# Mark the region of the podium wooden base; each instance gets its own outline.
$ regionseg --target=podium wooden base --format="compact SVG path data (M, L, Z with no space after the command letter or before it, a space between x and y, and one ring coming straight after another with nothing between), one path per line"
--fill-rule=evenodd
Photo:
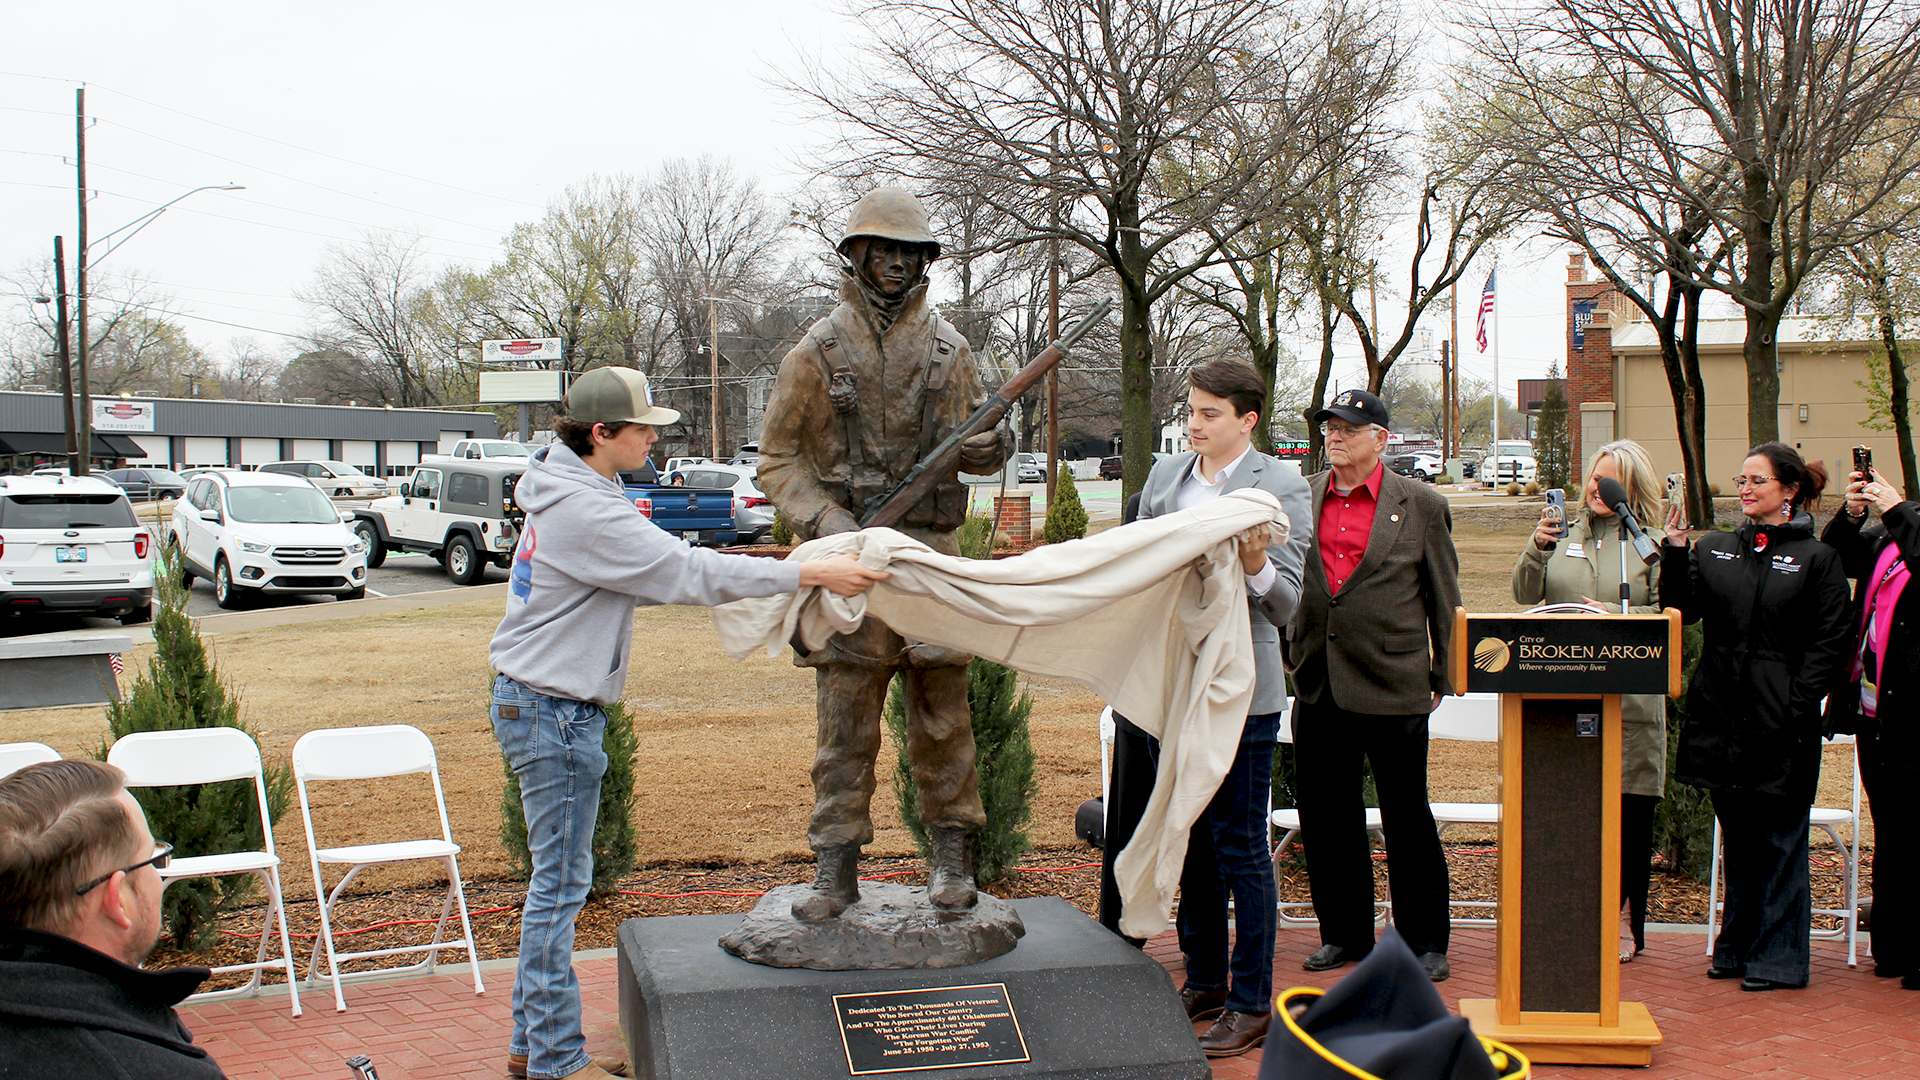
M1475 1034L1511 1045L1535 1063L1647 1066L1652 1062L1652 1047L1664 1040L1644 1003L1619 1002L1619 1027L1601 1027L1594 1023L1562 1022L1525 1022L1512 1026L1499 1024L1497 1002L1492 999L1464 999L1459 1002L1459 1014L1468 1019Z

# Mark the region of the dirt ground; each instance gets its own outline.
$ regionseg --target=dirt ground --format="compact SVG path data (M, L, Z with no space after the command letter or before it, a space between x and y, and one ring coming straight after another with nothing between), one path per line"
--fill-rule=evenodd
M805 858L814 727L813 676L783 657L757 656L737 665L724 657L705 609L666 607L638 610L627 696L641 736L636 786L641 866L784 864ZM506 878L508 867L498 836L503 765L487 721L487 645L500 617L500 600L490 599L420 611L224 634L208 639L223 676L231 681L268 758L286 761L295 739L312 729L391 723L413 724L429 734L437 747L454 838L462 845L461 871L472 882ZM1092 854L1072 836L1074 809L1100 792L1099 699L1076 684L1029 679L1039 790L1031 821L1034 844L1064 860ZM322 784L313 789L316 832L328 846L417 837L438 833L429 785L419 776L364 784ZM1533 514L1502 506L1499 513L1463 513L1455 525L1468 610L1515 611L1507 580ZM105 735L104 710L98 706L0 713L0 741L39 740L70 756L95 752ZM1492 744L1435 743L1430 792L1435 801L1492 801L1497 796ZM312 898L314 888L297 804L275 828L288 898ZM875 857L909 855L913 849L884 780L875 801ZM1848 806L1851 775L1846 749L1830 749L1820 804ZM368 892L439 880L437 873L395 869L361 875ZM129 678L153 652L148 645L130 655ZM1492 839L1456 829L1448 839L1473 844ZM888 746L879 759L888 768L895 752Z

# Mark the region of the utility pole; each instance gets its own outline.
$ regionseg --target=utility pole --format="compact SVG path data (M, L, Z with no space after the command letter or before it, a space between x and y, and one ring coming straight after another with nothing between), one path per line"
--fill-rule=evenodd
M1455 372L1451 380L1452 386L1449 397L1450 430L1454 436L1455 452L1464 456L1462 444L1464 436L1461 430L1459 407L1459 378L1458 369L1461 363L1461 356L1456 348L1454 355ZM1458 278L1450 289L1449 342L1458 343L1457 298Z
M717 298L709 296L710 336L710 381L711 447L711 456L716 462L726 460L722 453L722 402L718 370L718 356Z
M63 237L55 236L54 241L54 254L56 285L57 352L61 367L60 389L63 396L63 416L65 441L69 459L69 474L79 475L81 466L76 438L76 422L70 338L68 319L67 288L64 254Z
M78 192L77 297L77 362L78 400L76 413L77 433L77 451L70 473L77 476L89 475L91 453L91 408L88 377L88 192L86 176L85 135L86 128L84 87L76 88L76 159Z
M1452 456L1451 427L1452 423L1451 394L1450 340L1443 339L1440 344L1440 363L1442 374L1442 423L1441 442L1443 469Z

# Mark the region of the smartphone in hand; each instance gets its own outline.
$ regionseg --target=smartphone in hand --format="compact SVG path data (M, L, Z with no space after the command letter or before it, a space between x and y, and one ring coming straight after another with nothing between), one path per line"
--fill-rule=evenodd
M1557 523L1557 536L1565 537L1566 532L1565 492L1562 488L1548 488L1545 494L1548 510L1553 518ZM1547 544L1547 551L1554 551L1557 546L1557 541Z
M1852 448L1853 464L1853 472L1862 480L1872 480L1872 451L1870 447L1862 445Z
M1669 473L1666 477L1666 501L1669 508L1684 504L1685 488L1685 478L1683 473Z

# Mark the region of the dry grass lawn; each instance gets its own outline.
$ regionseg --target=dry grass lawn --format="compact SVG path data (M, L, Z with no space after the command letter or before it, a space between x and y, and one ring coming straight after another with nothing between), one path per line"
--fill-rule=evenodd
M627 694L640 734L637 793L641 861L759 862L805 853L814 733L813 675L782 658L758 656L736 665L721 652L705 609L666 607L638 611ZM498 599L412 612L229 633L208 639L221 672L233 685L269 759L285 760L299 735L314 729L405 722L426 731L438 748L449 811L465 874L472 879L505 876L508 866L498 838L502 764L487 720L487 646L501 613ZM1032 832L1037 846L1073 846L1072 814L1081 801L1099 794L1098 698L1076 685L1033 679L1032 735L1040 780ZM364 784L316 786L316 829L328 845L422 836L437 830L424 777ZM1469 610L1514 610L1507 577L1528 526L1474 514L1457 523L1463 593ZM71 757L95 751L106 732L102 707L0 712L0 742L36 739ZM1432 798L1445 801L1484 801L1496 797L1492 745L1437 743L1432 758ZM295 806L275 829L290 897L312 895L300 813ZM911 854L912 848L884 779L875 800L876 855ZM1830 750L1821 804L1847 806L1849 774L1844 750ZM430 880L436 875L392 871L366 880L369 888ZM153 649L146 645L128 658L142 669ZM881 767L890 770L894 750L882 750Z

